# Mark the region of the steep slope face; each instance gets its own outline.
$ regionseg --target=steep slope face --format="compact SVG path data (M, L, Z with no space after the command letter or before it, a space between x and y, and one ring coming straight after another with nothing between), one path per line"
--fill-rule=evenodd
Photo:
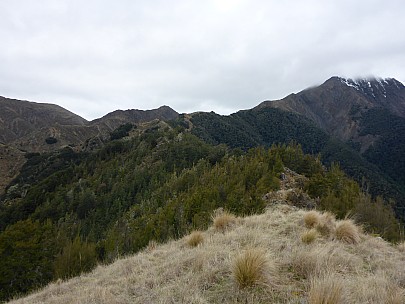
M36 130L58 126L75 125L82 126L86 125L87 121L79 116L59 106L52 104L45 104L11 99L0 97L0 141L5 144L10 143L31 133Z
M338 77L332 77L320 86L308 89L296 94L292 94L283 99L274 101L265 101L255 108L259 109L267 107L277 108L299 114L304 116L315 122L320 128L329 133L344 141L353 141L359 144L361 153L365 151L379 138L375 134L362 132L362 117L371 109L385 109L389 111L394 115L405 119L405 88L403 84L394 79L376 79L376 78L357 80L346 79Z
M25 161L24 153L10 146L0 144L0 195L2 194L3 190L18 174L21 168Z

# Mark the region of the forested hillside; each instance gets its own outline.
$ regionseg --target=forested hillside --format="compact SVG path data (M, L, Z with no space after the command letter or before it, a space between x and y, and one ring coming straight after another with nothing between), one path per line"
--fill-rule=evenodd
M303 200L309 200L312 207L333 210L341 219L349 213L363 223L368 230L392 241L399 240L401 228L392 211L381 198L373 199L362 191L361 187L347 176L334 164L325 168L317 156L304 153L297 143L273 145L267 148L240 149L234 147L239 145L213 145L203 141L182 127L188 121L177 121L170 124L154 121L149 123L121 128L111 134L111 140L99 149L89 152L75 152L69 148L50 154L30 154L21 174L15 180L0 204L0 299L5 300L16 294L24 293L58 278L67 278L91 269L98 263L109 263L119 256L138 251L153 241L158 242L180 237L192 230L206 228L210 223L213 210L221 207L238 215L262 212L266 205L265 194L279 188L281 175L287 167L305 176L299 191L290 199L301 205ZM248 142L248 134L244 137L236 137L247 142L241 147L246 148L267 142ZM259 138L279 133L264 129ZM242 123L246 121L247 112L236 116ZM294 117L282 116L286 125ZM313 139L313 153L319 143ZM292 140L301 133L297 128L297 134L288 138ZM245 132L253 127L246 124ZM281 126L277 129L280 133L285 128ZM309 141L315 137L310 132ZM196 123L193 131L198 131Z
M269 147L274 143L287 143L294 141L300 144L305 153L320 154L323 163L330 165L334 162L339 163L344 171L351 176L362 186L363 190L375 196L381 195L387 199L392 199L396 201L395 209L399 217L405 218L405 189L399 179L394 180L391 176L396 173L399 178L403 175L401 170L393 164L403 149L401 145L404 140L397 138L403 133L394 131L402 126L401 121L396 124L388 124L392 129L376 129L376 133L391 132L384 142L379 143L367 152L365 157L349 145L329 135L316 126L313 122L300 115L274 108L265 107L246 111L240 111L229 116L223 116L213 113L196 113L189 118L182 116L178 123L190 128L192 133L210 143L215 144L223 143L235 148L240 148L244 150L260 145ZM385 141L391 140L399 139L395 146L399 148L391 151ZM379 121L371 116L368 120L373 120L375 125ZM375 158L382 158L376 163ZM390 169L382 166L391 165Z

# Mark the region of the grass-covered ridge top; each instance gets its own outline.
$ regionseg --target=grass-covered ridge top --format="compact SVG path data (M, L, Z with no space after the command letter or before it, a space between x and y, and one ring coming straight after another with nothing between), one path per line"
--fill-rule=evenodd
M203 240L196 245L190 246L190 235L162 244L153 243L137 254L120 259L108 266L99 266L91 273L65 281L61 281L51 284L41 291L11 303L209 303L393 303L404 303L405 273L402 268L405 258L405 253L401 246L391 245L380 238L362 233L360 229L356 230L358 241L354 243L343 240L334 233L327 235L318 234L311 243L303 242L300 236L308 231L305 222L307 211L286 204L275 204L268 207L263 214L237 218L224 230L218 230L213 224L205 231L198 233ZM334 220L334 226L339 227L344 221ZM321 219L323 214L318 212L316 218Z

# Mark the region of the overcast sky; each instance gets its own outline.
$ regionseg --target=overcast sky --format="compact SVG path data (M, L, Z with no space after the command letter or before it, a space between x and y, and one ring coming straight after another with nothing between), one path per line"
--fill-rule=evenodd
M405 82L405 6L403 0L378 1L374 0L286 0L280 1L208 0L202 1L184 0L117 0L113 1L93 0L0 0L0 96L58 104L90 120L117 109L152 109L167 104L179 112L210 111L226 114L253 107L264 100L278 99L311 86L320 84L332 76L357 77L371 76L392 77Z

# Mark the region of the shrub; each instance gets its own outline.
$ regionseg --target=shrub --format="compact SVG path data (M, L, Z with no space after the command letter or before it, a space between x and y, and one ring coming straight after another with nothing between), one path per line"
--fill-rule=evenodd
M306 213L305 212L304 219L304 223L307 228L312 228L316 226L319 222L320 216L319 212L315 211L310 211Z
M196 247L201 244L202 244L204 240L204 236L203 236L202 232L198 231L193 231L189 236L187 240L187 244L191 247Z
M339 240L349 244L357 244L360 240L360 232L358 226L356 226L352 220L342 220L337 223L335 233L336 238Z
M234 262L232 271L235 281L240 289L253 286L259 283L266 283L266 274L268 270L268 262L264 252L260 250L255 249L251 249L238 256Z
M309 294L309 298L308 300L309 304L334 304L343 303L343 285L341 280L332 275L326 275L320 278L312 278L311 283Z
M87 272L93 269L97 265L96 247L94 243L83 242L78 235L73 241L68 241L64 247L62 251L56 258L54 264L55 277L60 278L67 278L71 277L76 276L83 272Z
M232 214L226 211L224 211L221 213L216 215L213 219L213 224L215 229L219 231L223 232L229 227L236 223L236 217Z
M308 244L312 243L318 237L318 233L316 229L311 229L306 231L301 235L301 239L303 243Z

